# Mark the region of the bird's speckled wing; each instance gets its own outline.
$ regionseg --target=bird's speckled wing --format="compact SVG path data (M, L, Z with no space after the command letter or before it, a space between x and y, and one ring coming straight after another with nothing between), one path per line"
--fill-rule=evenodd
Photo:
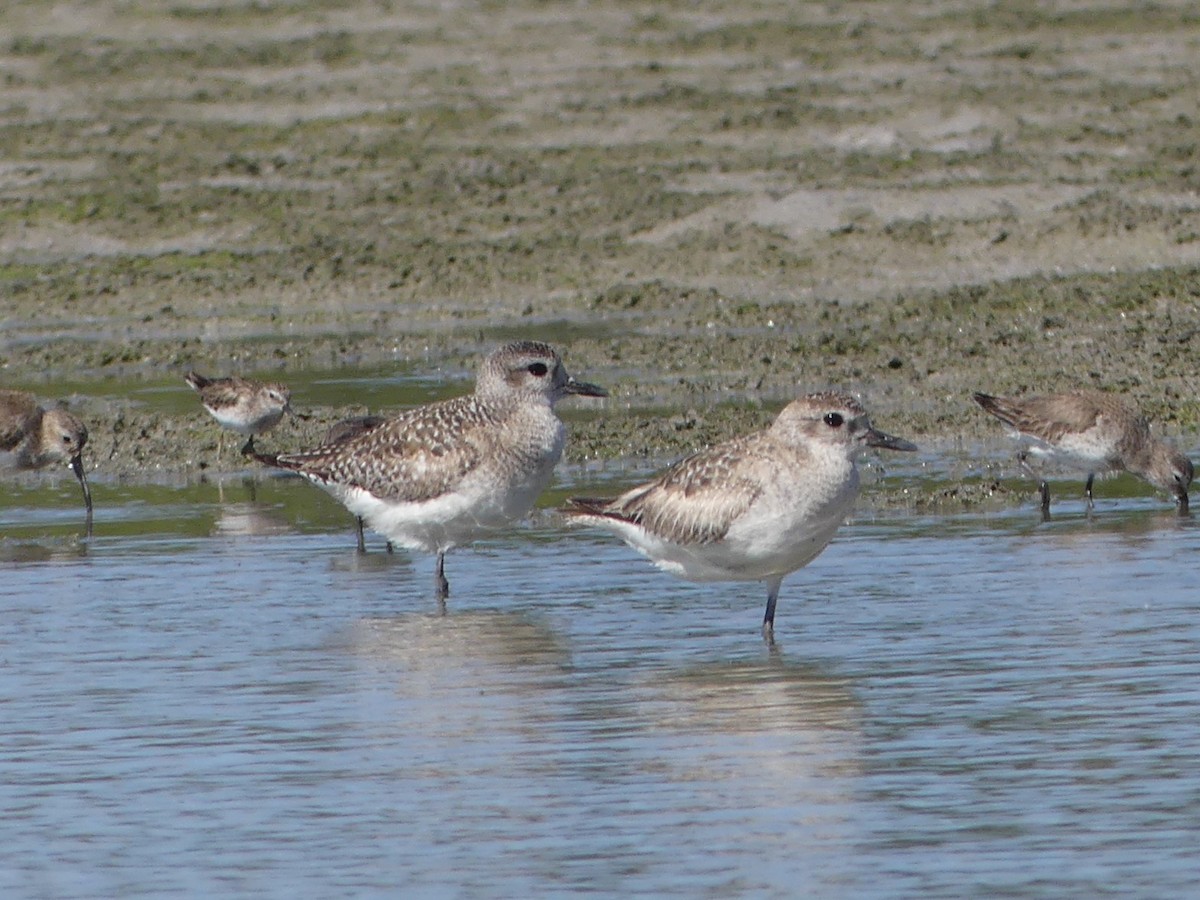
M248 391L256 386L237 375L223 378L209 380L199 391L202 402L208 407L214 410L228 409L236 406L245 398Z
M630 521L661 538L682 545L711 543L722 539L739 516L745 513L762 491L764 477L770 466L769 456L756 452L763 435L757 434L743 437L698 452L679 461L652 481L629 491L598 509L587 509L589 513Z
M21 441L33 425L33 419L41 412L34 396L22 391L0 390L0 450L7 451L13 450Z
M365 415L341 420L330 427L322 443L326 445L336 444L355 439L373 430L386 422L386 418L376 415Z
M983 408L1022 433L1053 444L1060 442L1065 435L1083 433L1108 421L1125 420L1148 431L1148 426L1143 418L1116 398L1090 392L1081 392L1068 395L1050 395L1021 398L1006 398L977 395L976 399Z
M409 410L358 436L304 452L280 455L273 461L280 467L300 472L317 481L361 488L381 499L403 502L421 502L435 498L455 489L466 475L478 466L492 437L488 431L496 422L471 395Z

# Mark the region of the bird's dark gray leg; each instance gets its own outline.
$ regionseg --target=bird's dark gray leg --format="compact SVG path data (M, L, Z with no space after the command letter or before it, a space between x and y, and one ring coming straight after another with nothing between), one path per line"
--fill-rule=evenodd
M1085 487L1085 492L1087 500L1087 506L1089 511L1094 508L1093 497L1093 493L1094 473L1089 473Z
M357 551L360 554L365 554L366 550L365 546L364 531L364 523L362 517L356 517Z
M444 551L440 551L437 556L435 575L435 595L440 604L444 605L445 601L449 595L449 585L444 573L444 563L445 555Z
M1039 491L1043 521L1049 520L1050 493L1049 486L1046 480L1038 475L1029 464L1027 451L1023 450L1018 453L1017 458L1020 467L1028 476L1039 480Z
M250 456L254 451L254 436L250 435L247 441L240 450L242 456Z
M783 577L777 577L768 580L768 594L762 629L763 638L770 645L774 646L774 634L773 625L777 601Z

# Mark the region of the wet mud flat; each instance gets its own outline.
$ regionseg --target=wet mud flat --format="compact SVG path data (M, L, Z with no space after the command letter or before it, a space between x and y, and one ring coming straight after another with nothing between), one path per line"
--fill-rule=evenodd
M764 422L797 391L835 386L859 392L881 426L938 451L1001 438L969 394L1093 386L1130 394L1165 432L1191 451L1200 419L1193 350L1200 323L1200 122L1194 109L1194 63L1200 20L1191 4L998 9L965 3L623 5L552 7L530 3L411 7L369 3L276 5L103 3L72 7L34 1L7 12L0 52L0 380L51 397L65 395L91 423L96 475L215 472L241 466L230 441L217 457L214 425L199 408L125 402L92 386L175 382L189 367L287 380L302 373L395 365L465 391L480 354L513 336L547 339L562 348L570 369L614 392L604 408L572 410L570 459L669 458ZM336 418L366 409L351 389L343 399L303 405L314 417L277 433L288 446L305 446ZM977 470L951 489L968 501L993 494Z

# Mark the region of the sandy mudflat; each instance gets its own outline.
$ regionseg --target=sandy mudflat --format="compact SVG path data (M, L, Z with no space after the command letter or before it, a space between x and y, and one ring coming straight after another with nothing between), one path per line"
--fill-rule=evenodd
M1200 19L1192 2L1166 2L1135 9L1084 1L1001 10L981 3L221 3L25 3L4 12L0 41L0 360L3 384L53 392L68 383L92 426L96 465L127 478L154 465L191 472L216 443L208 419L91 400L87 381L174 379L188 367L269 375L390 363L459 378L498 340L524 334L561 345L572 369L614 390L604 410L574 417L574 457L669 456L762 422L795 391L836 385L862 393L880 426L938 448L997 434L968 394L1092 385L1127 392L1189 449L1200 426L1195 338L1200 325L1200 116L1194 102ZM286 436L302 443L343 410L329 406Z

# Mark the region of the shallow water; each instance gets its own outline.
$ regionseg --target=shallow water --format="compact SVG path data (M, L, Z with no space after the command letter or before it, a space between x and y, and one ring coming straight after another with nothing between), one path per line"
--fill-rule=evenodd
M1191 842L1200 810L1200 685L1194 676L1200 641L1194 571L1200 528L1151 499L1102 500L1090 521L1076 501L1042 525L1032 507L947 518L863 512L809 568L785 580L773 654L757 636L764 597L759 585L690 585L661 574L607 535L561 530L550 514L447 560L453 595L443 616L431 599L432 559L384 552L377 538L357 557L348 516L320 492L293 478L132 488L97 484L97 537L80 543L76 486L8 486L0 510L0 893L12 896L256 893L292 897L410 893L538 897L580 891L689 897L742 894L786 896L1182 896L1200 885Z

